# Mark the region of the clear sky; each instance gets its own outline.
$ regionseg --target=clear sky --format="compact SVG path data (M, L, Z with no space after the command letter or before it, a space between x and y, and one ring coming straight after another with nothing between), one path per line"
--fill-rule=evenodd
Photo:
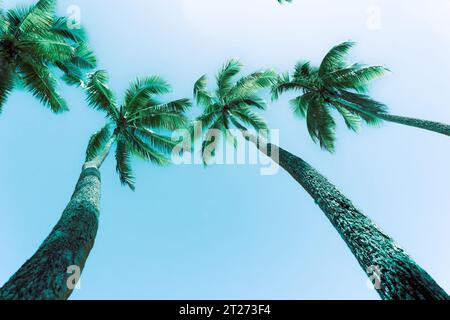
M97 240L83 274L81 288L73 294L72 299L376 299L376 293L367 287L365 274L322 212L288 174L282 171L273 176L261 176L258 166L174 166L162 169L139 161L133 162L137 176L136 193L121 188L111 156L102 169L102 212ZM287 72L298 60L310 59L317 64L331 46L349 39L359 42L351 56L354 61L388 66L394 73L373 85L371 94L388 105L393 113L450 123L450 18L450 1L388 0L294 0L295 4L279 6L275 0L142 0L116 1L60 0L59 13L65 13L71 4L80 7L82 22L87 28L102 67L110 72L112 87L119 97L136 76L160 74L174 86L174 92L170 97L190 97L193 84L204 72L212 76L225 60L232 57L241 58L248 73L264 66ZM446 289L450 292L450 207L449 180L450 143L449 138L417 129L387 123L378 129L364 127L359 134L349 133L339 121L337 153L332 156L320 150L309 138L304 122L292 118L285 96L264 114L271 128L280 129L280 145L302 157L324 174L402 246ZM0 284L4 283L35 251L57 221L71 195L79 174L89 136L103 124L103 115L88 108L81 90L64 87L60 90L71 106L71 113L54 116L26 92L13 92L0 119ZM6 8L27 1L4 0Z

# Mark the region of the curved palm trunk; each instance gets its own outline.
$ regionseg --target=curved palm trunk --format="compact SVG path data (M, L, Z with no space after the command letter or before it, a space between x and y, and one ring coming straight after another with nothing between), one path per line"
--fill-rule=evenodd
M59 221L35 254L22 266L0 290L0 299L15 300L63 300L69 298L74 289L74 285L77 279L72 276L74 272L81 273L94 243L98 228L100 209L100 198L101 182L99 169L108 154L114 140L110 140L106 146L103 153L91 162L85 163L74 192Z
M400 116L394 115L387 113L376 113L368 111L356 105L350 106L349 104L349 108L376 118L390 122L404 125L442 134L450 137L450 125L442 123L431 121L419 119ZM339 102L339 97L335 96L333 98L337 98Z
M256 137L246 134L246 138L255 143L259 150L270 157L289 173L312 197L339 233L350 249L367 275L373 280L379 280L377 290L382 299L389 300L436 299L450 299L449 295L433 280L429 274L418 265L399 247L395 244L394 240L384 233L365 215L354 206L351 201L347 198L332 184L328 180L302 159L282 149L275 145L258 143ZM377 279L377 270L380 270L380 278Z
M388 114L376 114L377 117L386 121L400 124L418 128L450 136L450 125L445 124L431 121L418 119L399 116Z

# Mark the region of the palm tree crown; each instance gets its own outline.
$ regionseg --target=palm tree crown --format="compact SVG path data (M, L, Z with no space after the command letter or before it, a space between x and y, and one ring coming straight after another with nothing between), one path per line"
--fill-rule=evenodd
M203 107L203 114L196 119L201 123L202 130L206 130L202 146L202 150L203 160L205 164L209 161L208 156L204 152L207 147L213 151L212 156L219 143L219 137L215 137L215 131L220 130L225 137L230 137L231 132L224 132L228 129L236 128L242 131L247 131L247 125L253 128L258 132L264 131L268 128L265 122L253 109L266 110L266 102L257 95L258 91L264 88L270 87L274 82L277 76L275 72L271 70L258 71L240 79L239 81L233 81L233 78L242 70L242 65L238 60L232 59L223 65L216 77L217 89L213 92L207 91L207 79L206 75L202 76L194 85L194 97L198 105ZM236 141L233 137L233 142L236 146Z
M345 42L332 48L324 58L319 67L314 67L308 62L302 62L297 64L292 75L286 74L281 75L273 88L273 99L278 99L280 94L290 90L300 91L302 94L291 101L291 105L295 115L301 118L306 118L308 130L313 140L320 143L321 147L333 153L335 146L335 134L336 124L332 114L332 109L337 110L342 116L348 128L354 131L358 130L362 121L369 125L378 125L381 120L376 114L384 114L388 111L385 105L372 99L366 94L368 90L368 84L372 81L385 75L388 71L384 66L366 66L359 64L348 64L345 60L348 51L354 46L354 42Z
M56 0L40 0L35 5L18 7L5 12L0 9L0 111L9 94L15 87L24 86L45 105L50 107L53 112L57 113L67 110L66 101L56 92L57 82L52 72L52 67L56 67L64 73L63 80L67 83L73 85L80 85L83 78L83 70L95 69L96 59L93 53L86 44L86 35L82 27L71 28L66 18L55 16Z
M158 76L139 78L132 82L129 88L126 92L123 104L118 105L113 93L108 86L108 74L104 71L98 71L89 75L86 86L88 103L91 107L105 112L109 123L91 137L86 154L86 162L91 161L101 154L108 142L116 144L116 155L117 169L121 183L127 185L134 191L134 176L130 162L132 154L144 160L150 161L158 165L165 165L170 163L168 156L176 145L178 141L173 141L168 134L174 130L186 128L188 121L184 114L191 105L190 99L181 99L165 103L159 101L156 96L170 92L170 85Z

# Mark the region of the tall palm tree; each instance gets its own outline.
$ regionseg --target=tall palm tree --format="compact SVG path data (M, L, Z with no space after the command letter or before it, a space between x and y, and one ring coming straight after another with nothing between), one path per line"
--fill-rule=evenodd
M68 23L67 18L55 16L56 0L40 0L35 5L18 7L5 11L1 10L0 2L0 113L10 92L16 87L25 87L38 99L55 113L59 113L67 110L67 104L57 91L57 81L53 69L60 69L63 73L63 80L70 85L80 85L85 71L94 69L96 65L96 58L87 45L86 35L82 27L71 28Z
M349 129L357 131L362 121L369 125L377 125L383 120L428 130L450 136L450 125L424 120L409 118L390 114L387 107L383 104L372 99L367 93L370 82L385 75L389 71L383 66L366 66L359 64L348 64L345 60L348 51L354 46L354 42L345 42L332 48L324 58L319 67L312 66L309 62L302 62L297 64L292 76L288 74L281 75L278 82L274 87L273 98L277 99L281 93L292 90L301 91L301 95L291 101L292 108L295 115L306 119L309 132L314 141L319 142L322 147L330 151L334 151L335 135L335 122L331 112L334 108L344 119Z
M241 66L237 61L233 60L225 64L217 76L217 90L213 93L208 91L206 87L206 76L201 77L194 86L194 94L197 104L203 107L203 114L197 119L202 122L202 128L206 130L202 150L217 148L218 138L211 139L213 130L219 130L225 134L225 129L230 128L231 124L240 129L245 138L254 143L259 150L271 158L290 174L310 195L334 226L348 246L370 279L378 280L376 290L383 299L450 299L447 293L388 236L383 232L328 180L310 165L300 158L275 145L266 142L264 135L253 135L247 131L247 125L264 132L267 127L266 123L252 109L264 109L265 104L257 94L259 90L269 85L273 78L272 72L258 72L233 83L233 77L239 73ZM208 164L208 159L203 160Z
M272 70L264 70L255 72L247 76L242 78L238 82L233 82L233 78L241 71L242 65L238 60L233 59L224 64L222 68L216 76L217 88L214 93L207 91L207 75L202 76L194 85L194 97L198 105L203 106L203 114L196 119L202 125L202 130L206 130L205 138L202 144L202 154L204 163L209 164L210 156L214 156L216 149L220 142L220 136L215 135L217 131L221 131L227 139L231 137L231 131L226 136L226 130L233 129L238 129L245 137L249 126L259 132L263 133L267 130L267 126L264 121L253 109L266 110L266 102L256 94L258 90L270 87L274 82L277 76L276 72ZM232 137L232 141L236 141L236 137ZM212 151L208 153L204 151L208 150L207 149Z
M120 181L134 190L134 176L130 162L132 155L161 166L171 163L168 156L175 144L167 134L173 130L182 128L187 122L184 112L190 107L190 100L184 99L163 103L157 100L157 95L169 92L170 88L167 82L156 76L136 79L126 93L124 102L119 106L107 83L107 74L103 71L97 71L89 76L86 86L88 105L106 113L108 122L104 127L92 136L87 147L86 160L74 192L61 218L50 234L37 251L0 290L0 299L67 299L74 290L68 273L74 265L81 272L93 246L98 227L100 210L100 167L115 144L115 157Z

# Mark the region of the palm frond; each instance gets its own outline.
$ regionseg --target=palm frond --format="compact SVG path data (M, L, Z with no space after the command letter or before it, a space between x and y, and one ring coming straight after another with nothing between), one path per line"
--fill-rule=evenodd
M3 4L2 0L0 0L0 36L2 36L2 34L6 33L8 29L8 22L5 16L5 12L3 9Z
M335 136L335 129L336 125L334 120L328 107L325 107L321 102L316 99L309 105L306 119L308 131L310 135L314 142L319 143L322 148L330 152L334 152Z
M334 72L328 75L325 79L327 81L332 85L342 88L346 88L355 89L368 85L369 83L386 75L389 71L388 69L382 66L374 66L360 67L352 67L341 69Z
M347 111L356 116L357 116L369 126L377 127L381 124L383 120L375 115L367 112L361 107L349 102L342 100L334 100L330 103L342 114L342 113L340 109L343 109Z
M110 118L117 119L118 115L117 104L113 93L110 89L108 85L108 75L106 71L100 70L88 75L87 85L86 83L87 100L88 104L94 109L104 111Z
M163 154L160 151L156 150L136 135L135 131L131 132L127 130L123 134L126 140L127 145L131 153L145 161L149 161L157 165L162 166L170 164L170 160Z
M53 63L57 61L65 62L70 61L75 54L75 49L71 45L64 41L64 38L52 33L48 32L41 32L41 35L37 35L33 33L26 34L21 37L20 45L18 47L24 52L28 52L34 56L34 58L39 58L43 61Z
M313 92L308 92L291 100L290 101L291 108L295 116L302 119L305 118L308 111L309 105L316 97L316 94Z
M96 68L97 64L97 59L93 51L87 44L83 42L84 43L79 43L75 48L74 54L70 61L70 63L78 67L83 70L91 70Z
M111 137L110 125L108 124L101 129L97 132L92 135L89 141L88 146L86 152L86 162L90 161L96 158L101 152Z
M210 164L212 159L215 157L218 145L219 145L222 136L225 132L223 124L223 116L219 116L206 132L202 143L201 152L203 163L206 166Z
M233 100L228 103L228 106L231 110L232 108L249 107L254 107L261 110L266 110L267 106L267 104L265 100L258 96L258 95L254 94L254 95L243 96L239 98L237 98Z
M207 91L207 77L208 76L204 75L202 77L198 79L194 85L194 89L193 92L195 100L197 104L203 107L207 107L213 103L212 95Z
M0 74L1 72L0 81L0 114L2 113L3 107L11 91L13 90L14 86L13 78L12 73L7 66L1 65L0 66Z
M310 74L312 74L317 71L312 67L310 62L308 61L302 61L304 62L299 62L295 65L294 69L293 78L296 79L306 79L312 75Z
M56 17L51 28L51 31L75 43L84 43L87 41L87 37L85 29L79 25L75 28L69 27L70 22L67 17Z
M197 121L201 122L202 128L203 129L204 129L210 126L216 121L218 117L220 117L222 113L222 109L219 105L215 104L208 109L210 110L205 110L205 111L201 116L197 117Z
M147 128L139 128L134 132L140 139L155 150L157 150L163 154L170 155L173 150L177 145L177 141L173 141L170 137L158 133L154 131Z
M68 110L66 102L57 92L57 82L47 67L31 61L23 61L19 67L19 72L24 84L39 101L50 108L55 113L60 113Z
M40 0L37 4L26 7L23 6L14 8L7 12L6 17L10 25L10 29L15 36L30 33L34 33L38 34L42 31L46 32L52 26L55 13L55 0Z
M357 132L359 131L361 124L361 116L354 112L352 112L345 108L341 106L335 106L333 105L342 116L348 129Z
M238 108L230 110L230 113L238 119L244 123L251 126L257 131L263 131L268 129L268 127L265 121L256 113L251 110L251 108L247 107L240 107L242 108Z
M58 68L63 72L63 76L60 78L64 81L63 82L70 86L81 86L84 82L84 77L85 75L81 69L74 65L66 63L58 62L56 62L55 65Z
M123 140L119 139L117 142L116 151L115 158L116 156L116 170L119 175L120 180L123 185L127 185L131 190L135 191L135 179L131 165L131 155L129 149L127 145Z
M36 4L35 5L38 10L42 10L41 11L54 16L55 15L56 7L56 0L38 0Z
M86 71L88 71L95 68L96 64L96 58L90 48L89 48L84 44L80 44L75 50L75 54L72 58L70 62L65 62L57 61L54 65L58 68L64 73L62 80L67 84L71 86L82 86L86 81Z
M280 95L288 91L301 91L305 89L302 85L301 83L292 81L290 75L287 73L283 73L285 74L280 75L273 86L271 91L272 93L272 100L276 100L279 99Z
M222 69L219 72L216 77L218 89L217 94L220 99L223 99L229 92L233 86L232 81L233 77L238 74L242 70L242 66L241 62L235 59L231 59L223 65Z
M178 113L162 112L156 113L148 114L141 116L133 122L137 125L149 127L155 129L169 130L170 131L186 128L189 121L184 115Z
M388 109L386 105L375 100L368 96L363 94L355 93L343 90L340 90L338 96L344 103L350 106L354 105L358 107L363 111L373 114L387 113Z
M261 71L258 71L251 74L240 79L230 91L230 96L233 98L238 98L250 95L254 95L256 91L262 89L270 87L277 81L278 75L274 70L265 70Z
M174 113L183 114L189 110L192 106L192 102L187 98L181 98L183 99L179 99L166 103L151 103L151 107L146 107L144 111L148 110L152 113L156 113L160 112L167 113Z
M344 67L345 65L345 58L351 48L354 47L355 43L350 41L347 41L335 46L327 53L322 62L319 68L319 76L323 76L328 73L335 71Z
M152 95L162 94L170 92L171 89L169 84L164 80L158 76L147 77L139 78L132 82L129 88L126 92L125 101L125 110L130 113L132 113L138 110L146 107L148 101Z

